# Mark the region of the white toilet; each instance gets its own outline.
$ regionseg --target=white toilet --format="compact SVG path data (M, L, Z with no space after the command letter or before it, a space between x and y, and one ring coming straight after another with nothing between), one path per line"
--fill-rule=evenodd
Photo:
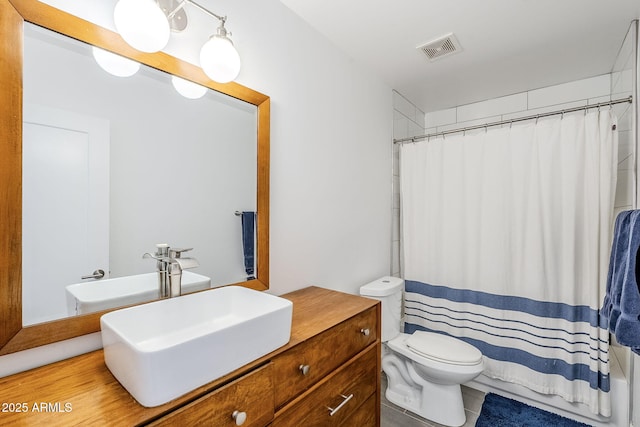
M421 331L417 331L412 334L400 333L402 302L404 279L392 277L383 277L360 288L360 294L381 301L382 317L382 367L388 379L388 384L385 394L389 401L422 417L447 426L462 426L466 421L460 385L477 377L483 371L483 360L481 352L473 346L461 340L443 334Z

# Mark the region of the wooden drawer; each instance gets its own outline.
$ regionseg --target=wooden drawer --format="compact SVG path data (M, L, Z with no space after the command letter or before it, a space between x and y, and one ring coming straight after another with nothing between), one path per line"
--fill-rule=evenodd
M232 415L236 411L247 414L243 427L265 427L274 417L273 382L273 365L269 363L177 410L151 424L153 426L193 426L204 425L220 427L237 425Z
M272 423L272 427L325 426L349 425L345 423L353 416L358 419L364 414L357 414L357 409L371 397L376 398L377 382L377 363L379 346L374 345L353 359L323 380L280 412ZM376 411L374 403L373 413L375 418Z
M359 427L375 427L377 424L377 411L376 404L377 400L375 394L374 394L368 398L366 402L359 407L356 411L341 423L341 426L348 427L358 426Z
M280 355L274 359L275 397L276 408L280 407L327 375L369 345L377 340L377 312L375 306L342 323L337 325ZM302 367L308 367L308 372L304 375ZM362 333L363 329L369 333Z

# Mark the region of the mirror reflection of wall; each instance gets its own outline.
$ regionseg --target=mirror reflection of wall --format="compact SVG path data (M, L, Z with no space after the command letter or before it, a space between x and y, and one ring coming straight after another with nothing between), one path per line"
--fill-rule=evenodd
M255 211L257 170L256 132L256 107L210 90L201 99L188 99L177 93L166 74L144 66L132 77L118 77L108 74L97 65L87 45L25 23L24 114L25 152L23 202L23 324L28 325L67 316L64 286L81 281L79 276L91 274L96 268L105 270L107 278L154 272L156 263L142 258L143 252L154 252L156 243L167 243L175 247L194 247L188 255L198 259L200 266L192 272L210 277L213 286L246 281L242 244L241 220L235 211ZM82 176L71 172L71 165L80 171L85 170ZM75 117L81 123L65 124ZM39 188L39 194L30 193L30 188ZM98 243L102 234L106 243ZM28 164L37 165L35 172Z

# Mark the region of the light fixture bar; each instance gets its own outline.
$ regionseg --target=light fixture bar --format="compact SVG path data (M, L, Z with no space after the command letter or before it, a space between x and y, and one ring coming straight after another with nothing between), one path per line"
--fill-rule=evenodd
M226 16L220 16L212 12L199 4L192 0L184 0L184 1L189 3L207 14L216 18L222 22L224 24L226 21Z
M212 12L203 6L199 4L192 0L180 0L173 10L165 12L168 20L171 22L178 13L183 10L186 4L190 4L192 5L206 14L215 18L219 20L223 25L226 21L227 17L218 15Z

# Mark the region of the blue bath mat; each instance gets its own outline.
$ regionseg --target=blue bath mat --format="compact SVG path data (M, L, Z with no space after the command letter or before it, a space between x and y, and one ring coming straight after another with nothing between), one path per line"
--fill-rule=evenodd
M485 398L480 415L475 425L477 427L590 427L586 424L582 423L536 408L530 406L520 402L491 393L488 393Z

